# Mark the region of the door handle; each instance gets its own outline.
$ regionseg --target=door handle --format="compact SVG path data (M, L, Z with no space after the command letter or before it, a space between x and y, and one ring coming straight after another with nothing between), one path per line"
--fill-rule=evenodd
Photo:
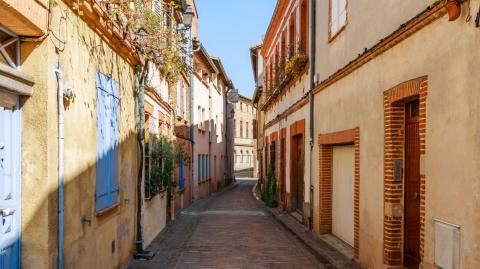
M5 217L13 215L15 212L15 210L9 209L0 209L0 215L5 218Z

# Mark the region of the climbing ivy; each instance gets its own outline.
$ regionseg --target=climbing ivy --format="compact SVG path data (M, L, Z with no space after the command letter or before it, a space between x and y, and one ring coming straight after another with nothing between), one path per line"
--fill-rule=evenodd
M273 168L271 164L270 164L267 169L267 180L265 188L262 191L262 199L267 206L271 208L273 208L277 207L277 185L275 176Z

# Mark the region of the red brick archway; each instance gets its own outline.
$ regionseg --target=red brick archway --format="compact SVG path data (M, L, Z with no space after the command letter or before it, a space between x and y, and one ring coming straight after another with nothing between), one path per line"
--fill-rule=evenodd
M403 192L404 184L403 175L399 176L394 176L395 164L395 160L404 160L404 140L405 103L415 99L419 99L419 122L420 152L421 158L425 155L426 107L426 103L428 84L428 78L425 76L402 83L389 90L384 93L384 108L385 118L384 129L385 133L384 144L384 228L383 232L384 250L384 264L390 266L399 266L403 265L403 223L404 219L403 212ZM425 175L421 167L420 184L420 257L423 260L425 215Z
M319 191L319 218L320 226L319 230L320 234L327 234L332 232L332 160L333 154L332 149L334 145L353 144L355 149L354 185L354 256L357 260L359 257L359 225L360 221L359 212L359 203L360 199L359 195L360 179L360 149L359 128L354 129L319 135L319 151L320 165L319 170L320 174Z

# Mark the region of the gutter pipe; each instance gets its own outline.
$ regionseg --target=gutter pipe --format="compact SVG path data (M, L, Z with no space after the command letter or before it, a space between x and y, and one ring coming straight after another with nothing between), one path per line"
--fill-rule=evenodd
M63 243L64 227L64 106L63 102L64 92L64 86L63 73L60 69L60 65L58 63L57 69L54 70L57 80L58 88L57 92L58 102L58 222L57 247L58 249L57 266L58 269L63 269L63 249L64 241Z
M309 66L310 70L309 87L309 104L310 110L309 116L310 154L309 162L310 162L309 168L310 170L310 211L309 220L308 224L310 229L313 229L313 200L314 196L313 175L313 161L314 133L314 99L313 90L315 87L315 65L316 59L315 55L316 47L316 0L310 0L309 29Z

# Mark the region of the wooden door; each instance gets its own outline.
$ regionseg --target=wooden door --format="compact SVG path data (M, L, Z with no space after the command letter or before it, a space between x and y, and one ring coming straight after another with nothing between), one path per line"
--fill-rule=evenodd
M355 149L353 145L349 145L345 146L334 146L332 150L333 151L332 164L332 233L345 242L352 246L354 245L354 183Z
M406 104L405 123L405 173L404 196L404 206L405 210L404 214L405 218L404 223L404 265L410 269L418 269L420 261L420 174L420 147L419 124L419 100Z
M20 228L21 218L21 199L20 195L21 183L20 166L21 168L21 119L20 115L21 111L18 105L18 96L11 96L8 94L1 97L5 99L0 99L0 269L13 269L20 268L20 236L21 232Z
M283 138L281 139L280 150L281 155L280 160L280 201L284 206L286 202L286 139Z
M295 178L296 188L296 204L297 210L303 214L304 192L304 164L303 139L303 135L299 135L294 137L294 149L295 153L293 161L294 172Z

